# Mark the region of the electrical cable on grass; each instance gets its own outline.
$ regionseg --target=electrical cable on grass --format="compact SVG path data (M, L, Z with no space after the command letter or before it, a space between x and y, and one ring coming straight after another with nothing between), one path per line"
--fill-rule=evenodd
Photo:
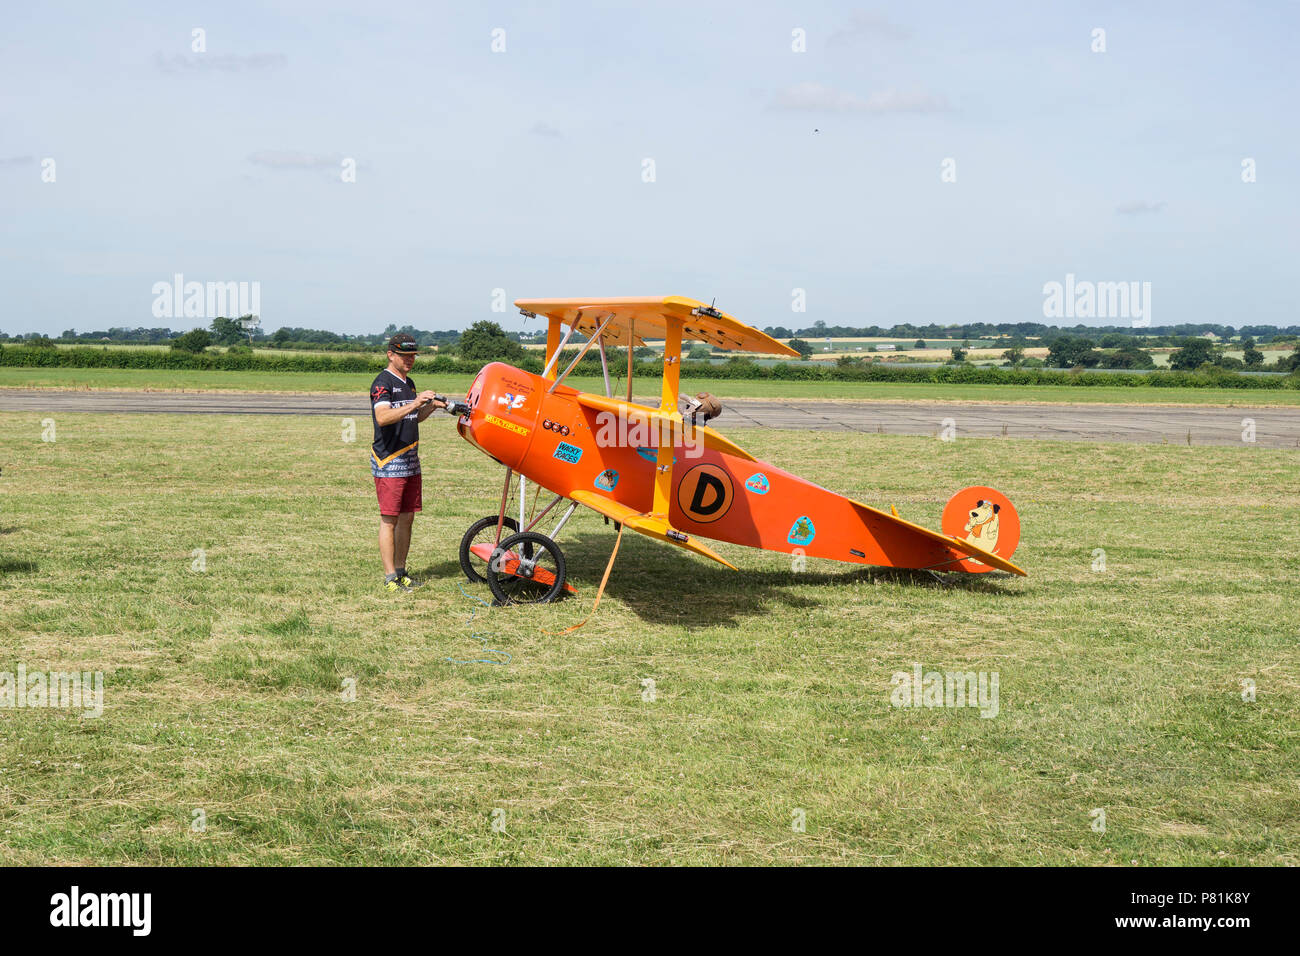
M465 659L445 658L446 661L457 664L465 664L480 663L504 666L508 665L512 659L512 655L508 652L488 647L487 642L489 637L483 634L472 632L469 636L483 645L483 653L505 655L505 661L489 658ZM489 604L476 596L468 595L458 581L457 586L464 596L473 600L486 607L490 608ZM465 623L470 624L474 619L478 609L474 609Z

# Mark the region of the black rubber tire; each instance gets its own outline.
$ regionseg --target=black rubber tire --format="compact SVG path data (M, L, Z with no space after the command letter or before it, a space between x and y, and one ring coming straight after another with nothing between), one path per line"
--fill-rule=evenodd
M543 585L515 575L502 573L492 569L490 561L487 571L487 583L498 605L548 603L553 601L563 593L566 577L565 559L559 546L547 536L537 532L523 532L501 540L498 551L520 550L527 558L542 560L541 551L547 553L554 568L555 580L549 590Z
M495 528L498 521L498 515L490 515L482 518L475 522L467 529L460 542L459 553L460 566L469 581L475 583L484 583L487 579L475 566L476 557L469 550L476 536L488 527ZM503 539L518 532L517 520L505 516L502 531Z

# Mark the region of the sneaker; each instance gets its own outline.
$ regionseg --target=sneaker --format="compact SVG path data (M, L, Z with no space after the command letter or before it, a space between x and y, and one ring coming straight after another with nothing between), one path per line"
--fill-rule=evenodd
M422 586L422 582L414 580L407 575L403 574L396 579L398 583L408 590L412 590Z
M390 594L402 592L409 593L413 590L411 587L403 585L398 579L385 580L384 587L384 591Z

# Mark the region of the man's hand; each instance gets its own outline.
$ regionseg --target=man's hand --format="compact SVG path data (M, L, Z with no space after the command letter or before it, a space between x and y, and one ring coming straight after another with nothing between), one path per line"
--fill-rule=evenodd
M418 395L414 403L418 413L418 421L423 421L437 409L446 407L445 401L438 396L431 390L426 390Z

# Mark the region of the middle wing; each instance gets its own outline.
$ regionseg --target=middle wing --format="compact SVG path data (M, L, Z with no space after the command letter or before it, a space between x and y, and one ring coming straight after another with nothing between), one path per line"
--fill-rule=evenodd
M579 393L574 397L578 404L595 410L609 412L627 421L629 426L643 424L651 428L651 434L665 434L669 444L675 443L686 428L680 414L672 414L638 404L589 393ZM689 426L693 434L704 446L744 460L753 461L757 460L748 452L706 425Z

